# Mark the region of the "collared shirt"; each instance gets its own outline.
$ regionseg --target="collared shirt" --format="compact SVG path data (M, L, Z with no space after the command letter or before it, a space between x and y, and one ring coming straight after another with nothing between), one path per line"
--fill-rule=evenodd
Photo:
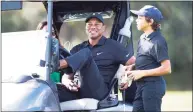
M140 70L144 70L153 69L158 67L161 66L161 61L169 59L168 53L168 49L167 44L164 37L162 36L160 30L152 32L150 35L149 34L146 38L145 34L142 34L139 41L138 42L138 46L136 60L136 69ZM147 80L147 81L160 79L162 77L156 76L157 77L151 76L153 77L146 77L141 79L143 80Z
M103 36L95 46L91 46L88 41L86 41L72 48L71 53L72 54L73 54L84 48L88 48L91 50L93 58L98 68L100 73L103 77L105 82L108 83L110 83L111 80L115 74L120 64L121 64L125 65L127 61L131 56L128 52L128 50L122 45L118 42L114 40L110 39L107 39L107 38Z

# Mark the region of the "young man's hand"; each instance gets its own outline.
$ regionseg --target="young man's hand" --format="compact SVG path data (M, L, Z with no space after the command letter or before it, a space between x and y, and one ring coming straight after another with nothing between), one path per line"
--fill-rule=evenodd
M134 80L135 81L140 79L145 76L146 72L142 70L135 70L131 71L127 71L128 78L130 78Z

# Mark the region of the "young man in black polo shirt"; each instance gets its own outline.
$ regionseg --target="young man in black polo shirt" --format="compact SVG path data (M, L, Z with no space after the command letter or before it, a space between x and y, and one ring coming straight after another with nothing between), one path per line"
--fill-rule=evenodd
M117 70L120 64L126 65L130 65L134 63L135 59L136 58L132 55L127 55L130 54L125 48L125 47L115 40L109 39L108 39L102 35L105 29L104 21L101 15L97 14L93 14L86 19L86 33L88 36L88 41L86 41L72 48L72 50L70 51L72 55L68 57L63 60L60 60L60 67L62 68L71 67L73 72L72 74L67 76L68 77L63 77L65 87L59 86L58 85L59 98L60 102L81 98L94 98L99 100L103 99L109 90L109 85ZM79 70L82 77L82 82L81 87L77 87L72 81L71 78L76 71L77 71Z
M132 10L131 11L133 14L138 16L137 20L136 21L137 25L137 29L140 30L144 32L144 34L142 34L138 43L137 56L136 55L135 69L137 70L128 71L128 77L133 78L137 83L137 88L136 95L134 101L133 111L137 111L154 112L161 111L161 107L162 97L164 96L166 89L166 85L165 81L162 76L171 73L171 67L169 58L168 53L167 43L166 42L160 31L159 24L163 17L160 11L155 7L150 5L146 5L138 11ZM132 68L134 65L130 67Z

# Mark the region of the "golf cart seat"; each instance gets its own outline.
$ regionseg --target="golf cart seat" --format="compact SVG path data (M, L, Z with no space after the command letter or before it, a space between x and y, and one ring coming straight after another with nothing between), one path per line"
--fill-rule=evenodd
M117 106L119 104L118 97L118 96L114 94L114 85L117 83L119 75L123 73L123 70L125 70L123 65L121 66L119 66L119 68L116 74L115 73L115 77L112 80L110 85L108 86L111 88L104 99L100 101L92 98L85 98L74 100L67 101L63 102L60 103L61 109L62 111L79 110L94 110L106 108L111 107Z

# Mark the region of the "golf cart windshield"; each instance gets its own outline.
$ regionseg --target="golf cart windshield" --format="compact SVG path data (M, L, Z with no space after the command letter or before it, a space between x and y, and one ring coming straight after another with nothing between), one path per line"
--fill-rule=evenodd
M103 11L101 12L90 12L74 13L62 14L58 16L58 20L57 22L62 24L59 30L59 38L61 43L66 49L70 51L74 46L88 39L85 30L85 20L90 14L95 13L101 14L103 16L106 27L106 29L104 35L105 37L110 38L110 36L115 15L113 11Z
M62 22L66 22L79 21L84 21L86 18L87 17L93 13L94 12L90 12L78 13L69 13L65 14L61 12L59 12L58 15L58 21ZM104 19L107 18L111 18L113 15L114 14L113 11L105 11L101 12L95 12L102 15Z

